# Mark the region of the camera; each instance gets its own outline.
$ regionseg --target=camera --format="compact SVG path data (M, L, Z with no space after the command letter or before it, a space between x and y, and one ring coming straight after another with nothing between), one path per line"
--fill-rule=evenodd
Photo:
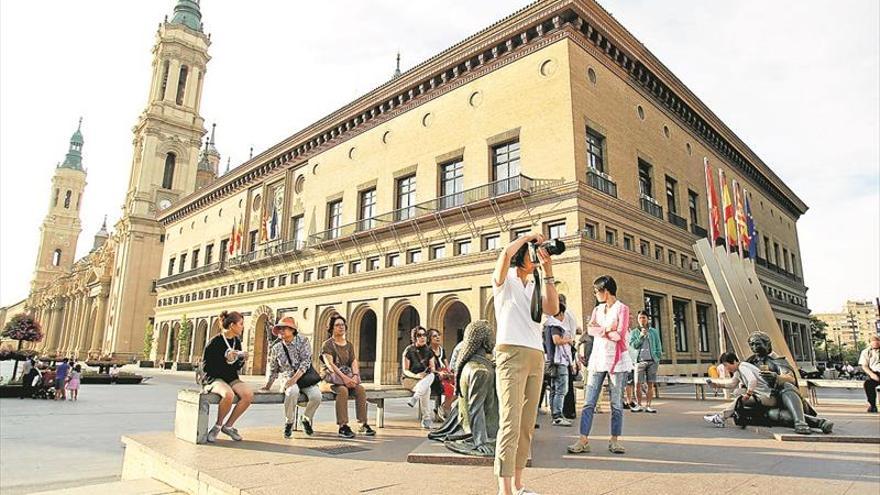
M565 251L565 246L564 242L558 239L551 239L539 244L535 241L531 241L529 245L530 247L529 251L532 262L536 264L540 261L537 254L538 249L543 248L546 250L549 255L553 256L561 254Z

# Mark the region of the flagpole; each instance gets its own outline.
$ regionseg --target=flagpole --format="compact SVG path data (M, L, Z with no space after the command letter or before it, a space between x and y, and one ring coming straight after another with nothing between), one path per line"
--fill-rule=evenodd
M722 233L716 231L718 224L712 216L713 209L712 200L713 195L715 189L711 183L711 168L709 165L708 158L704 156L704 172L707 191L707 199L709 218L708 224L710 237L710 245L713 251L717 244L718 236ZM721 314L716 304L716 315L719 340L719 349L720 353L724 353L727 349L723 323ZM719 214L719 222L723 216L721 209L721 205L715 205Z

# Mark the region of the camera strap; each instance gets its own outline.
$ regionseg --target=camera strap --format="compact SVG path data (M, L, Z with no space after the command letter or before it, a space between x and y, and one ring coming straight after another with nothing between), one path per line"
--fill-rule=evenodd
M530 307L531 317L534 322L539 323L541 322L543 314L542 301L542 281L538 269L534 267L533 272L535 287L532 295Z

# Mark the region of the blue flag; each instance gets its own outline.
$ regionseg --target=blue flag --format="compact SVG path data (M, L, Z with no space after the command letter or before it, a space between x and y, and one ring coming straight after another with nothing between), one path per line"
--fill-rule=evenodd
M748 236L750 240L749 247L749 256L752 260L756 259L757 251L757 235L751 210L749 196L745 194L745 211L747 223Z

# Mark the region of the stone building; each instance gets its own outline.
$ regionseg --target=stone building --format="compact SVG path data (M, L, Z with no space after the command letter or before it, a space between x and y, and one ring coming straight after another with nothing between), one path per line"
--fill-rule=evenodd
M867 343L869 336L880 334L880 308L875 302L867 301L847 300L842 311L835 313L822 313L813 315L818 319L823 321L827 324L826 333L827 340L842 346L855 348L860 343Z
M317 350L327 335L328 316L337 312L347 317L365 376L379 383L397 382L401 352L415 323L441 330L449 350L472 318L494 320L490 274L500 249L518 235L535 229L564 240L569 249L554 260L559 288L581 321L593 309L592 279L607 273L618 279L620 298L634 309L646 308L662 336L665 352L661 373L700 373L717 358L719 347L714 304L690 246L707 231L703 157L748 188L759 237L757 272L790 342L809 342L806 297L796 224L808 207L778 176L638 40L593 0L544 0L535 2L409 70L259 154L226 175L157 212L165 235L156 289L154 359L198 361L207 340L218 331L220 310L240 310L246 317L245 343L251 354L247 372L264 373L270 325L281 316L294 316ZM184 314L195 330L188 342L177 338ZM809 344L791 347L798 361L813 360Z

